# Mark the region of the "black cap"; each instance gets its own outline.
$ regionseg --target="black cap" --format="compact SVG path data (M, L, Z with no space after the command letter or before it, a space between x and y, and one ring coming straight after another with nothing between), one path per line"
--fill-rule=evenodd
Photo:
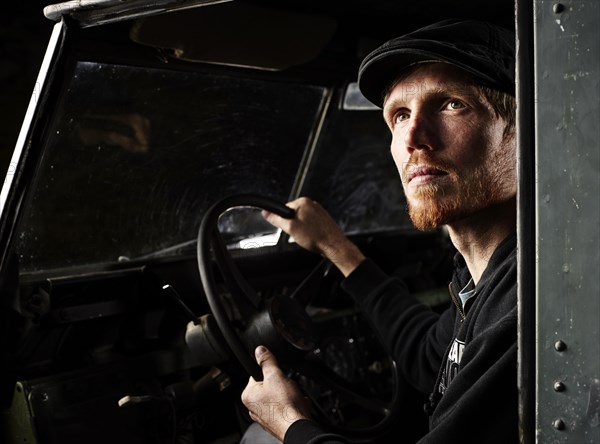
M425 27L400 37L388 41L365 57L359 68L358 78L359 88L365 97L378 106L383 107L383 96L387 89L403 70L418 62L431 61L445 62L459 67L472 74L481 84L515 96L515 37L514 32L491 23L473 20L448 19Z

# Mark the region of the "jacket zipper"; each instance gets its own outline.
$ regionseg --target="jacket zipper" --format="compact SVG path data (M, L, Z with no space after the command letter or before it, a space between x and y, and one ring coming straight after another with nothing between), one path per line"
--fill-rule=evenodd
M453 284L451 281L448 285L449 292L452 300L458 311L461 317L461 322L462 322L466 319L466 315L463 309L462 305L458 299L458 298L454 292L453 288Z

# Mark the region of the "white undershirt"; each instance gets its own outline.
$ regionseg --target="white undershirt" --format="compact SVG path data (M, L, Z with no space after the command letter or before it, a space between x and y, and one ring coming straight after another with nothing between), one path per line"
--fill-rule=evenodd
M472 277L469 281L458 294L459 297L462 303L463 309L465 305L466 304L467 300L474 296L475 291L475 287Z

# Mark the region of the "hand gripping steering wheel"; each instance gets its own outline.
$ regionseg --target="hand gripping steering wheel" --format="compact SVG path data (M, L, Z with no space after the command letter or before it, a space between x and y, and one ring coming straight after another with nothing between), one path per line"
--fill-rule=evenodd
M381 420L372 425L360 429L348 428L341 424L332 424L322 408L316 406L317 419L328 423L342 433L349 432L356 436L373 436L387 429L396 416L399 390L396 372L393 367L393 394L391 400L385 401L372 398L359 393L355 387L324 365L317 365L313 362L308 363L299 358L318 348L318 339L311 319L305 310L309 300L299 288L322 271L323 261L297 289L291 296L277 295L266 301L262 300L241 274L231 257L217 229L218 217L230 208L243 206L262 208L285 218L293 218L296 212L283 204L262 196L243 194L226 198L213 205L205 215L200 227L197 246L198 266L206 298L216 322L228 346L250 376L259 381L263 379L262 370L255 360L253 350L260 344L267 346L277 357L283 368L288 360L294 362L291 366L296 374L314 380L344 400L380 416ZM235 328L228 313L233 310L225 304L217 289L213 267L213 255L226 287L230 291L233 309L244 322L244 329Z

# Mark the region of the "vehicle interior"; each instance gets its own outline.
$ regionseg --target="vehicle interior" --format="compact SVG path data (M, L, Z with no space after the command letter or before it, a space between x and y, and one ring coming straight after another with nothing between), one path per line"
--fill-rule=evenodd
M390 274L402 278L415 295L438 312L451 303L447 291L454 251L445 231L417 232L407 217L401 181L389 153L390 136L379 109L367 102L357 89L356 75L361 59L382 42L437 20L460 17L481 19L514 27L514 3L506 0L453 2L442 1L234 1L194 2L170 12L148 14L143 8L112 10L110 1L91 9L49 10L63 17L55 51L24 152L26 162L12 199L11 228L2 227L2 239L11 239L3 256L5 273L0 282L1 438L2 443L237 443L251 421L239 397L250 376L261 377L251 350L265 342L311 401L316 419L357 442L415 442L426 430L428 417L421 412L426 396L408 386L355 303L341 287L342 275L317 255L304 250L262 218L260 208L285 214L283 203L304 195L324 206L361 250Z

